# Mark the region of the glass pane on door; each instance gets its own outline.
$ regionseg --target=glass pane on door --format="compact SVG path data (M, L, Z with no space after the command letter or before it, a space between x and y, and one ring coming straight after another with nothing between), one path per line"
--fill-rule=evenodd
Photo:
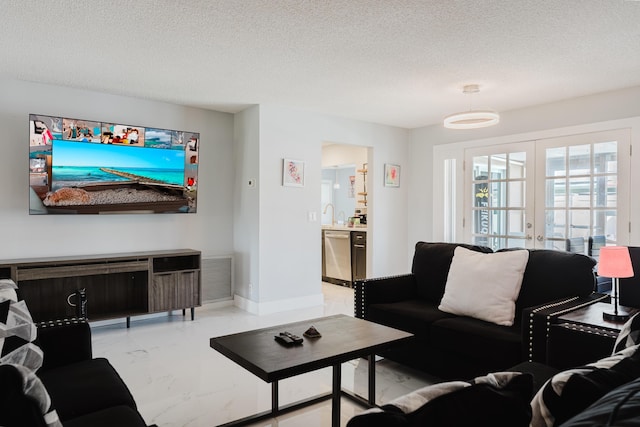
M562 208L566 206L567 202L566 194L567 188L567 184L566 179L546 179L545 206L551 208Z
M569 197L568 199L570 208L583 207L591 207L591 190L590 186L589 177L582 177L580 178L568 178L569 190Z
M478 156L473 158L473 162L474 180L480 180L485 179L488 175L488 156Z
M568 146L569 166L569 171L570 175L580 175L589 174L591 170L590 155L591 151L590 149L590 145L579 145L575 146Z
M546 176L549 177L558 176L562 176L566 175L566 166L565 151L566 151L564 147L560 147L558 148L551 148L547 149L546 156Z
M471 156L472 174L470 201L472 220L471 228L472 242L479 245L489 246L495 250L510 247L524 247L526 242L525 238L526 232L525 218L526 198L526 152L518 151L513 153L507 152L499 152L488 155Z
M523 208L525 205L525 181L512 181L508 183L509 189L508 193L509 197L507 205L511 207L519 207Z
M526 152L518 152L514 153L509 153L509 166L508 170L509 178L512 179L525 178L525 174L526 168L525 169L526 156Z
M594 172L599 174L604 173L617 173L617 142L613 141L614 142L594 143L594 167L593 165Z

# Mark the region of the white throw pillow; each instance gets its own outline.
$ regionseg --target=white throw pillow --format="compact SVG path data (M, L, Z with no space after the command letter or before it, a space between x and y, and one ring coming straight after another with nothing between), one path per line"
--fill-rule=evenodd
M444 295L438 308L442 311L454 314L472 317L501 325L512 326L514 321L515 313L515 302L519 294L525 269L529 258L529 251L523 250L507 251L487 254L469 250L463 247L456 247L446 282Z

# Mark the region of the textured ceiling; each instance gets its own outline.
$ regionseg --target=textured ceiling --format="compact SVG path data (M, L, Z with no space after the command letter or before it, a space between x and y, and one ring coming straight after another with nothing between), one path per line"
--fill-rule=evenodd
M488 107L502 111L640 85L640 1L619 0L279 0L108 0L0 0L0 76L132 96L234 113L254 104L276 104L333 115L410 128L439 123L445 115L471 107ZM482 92L470 97L461 94L463 84L478 83Z

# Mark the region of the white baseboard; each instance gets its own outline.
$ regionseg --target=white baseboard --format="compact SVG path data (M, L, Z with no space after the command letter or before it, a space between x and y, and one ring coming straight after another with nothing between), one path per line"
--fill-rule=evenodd
M234 305L252 314L259 315L264 315L303 308L323 306L324 302L324 295L320 292L319 294L303 297L286 299L260 303L245 298L238 295L234 295Z
M230 299L219 301L203 302L202 307L212 308L216 308L229 307L234 305L234 303L233 299L229 298Z

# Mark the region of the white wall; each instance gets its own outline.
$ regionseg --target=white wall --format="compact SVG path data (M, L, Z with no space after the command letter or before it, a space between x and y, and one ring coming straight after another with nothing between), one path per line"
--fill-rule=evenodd
M411 162L413 166L411 197L409 203L410 219L409 236L425 240L438 240L442 227L439 202L442 198L442 163L443 152L449 158L456 158L462 164L464 148L468 146L517 142L614 129L631 128L631 144L637 154L640 147L640 87L626 89L572 99L544 105L501 113L501 123L493 127L466 131L445 129L440 124L413 130L410 144ZM632 223L630 244L640 244L640 200L632 191L630 203L630 216ZM630 160L632 184L640 181L640 157L636 154ZM433 167L418 167L426 163ZM425 191L416 191L423 186Z
M278 106L259 105L260 153L258 186L259 194L259 233L251 238L259 244L259 273L257 282L258 292L240 303L251 311L263 313L308 305L316 305L322 302L320 283L321 273L321 233L319 215L321 211L320 201L322 141L328 141L353 145L373 147L369 160L369 174L373 195L369 209L369 217L373 223L374 233L367 238L371 240L371 276L407 273L408 255L406 248L408 185L402 184L400 188L383 188L383 163L393 163L403 166L402 173L409 173L407 153L409 132L403 129L309 113ZM305 187L299 188L282 186L282 161L284 157L305 161ZM318 220L312 223L308 220L308 212L316 212ZM240 289L247 283L238 283Z
M411 196L408 202L408 246L408 250L412 255L417 241L433 241L433 205L439 206L438 201L433 201L433 181L430 175L433 170L433 148L435 138L431 138L428 131L432 128L422 128L411 131L409 150L409 161L411 173L409 177L409 192Z
M259 251L259 193L260 189L259 174L259 135L260 111L259 107L255 106L235 115L234 124L234 157L235 173L234 196L234 216L233 220L235 259L235 294L247 300L258 300L257 289L252 285L258 281Z
M190 248L201 250L204 256L233 253L232 229L233 171L232 152L233 116L229 114L133 98L0 78L0 127L1 131L0 160L0 260L29 257L107 253L144 250ZM135 125L200 132L201 140L197 214L137 215L28 215L28 121L30 113L71 117L90 120L120 122Z
M347 164L354 164L357 169L361 169L363 164L367 162L367 151L363 146L358 146L339 144L330 144L324 146L322 149L322 158L321 163L322 167L326 167L339 166Z

